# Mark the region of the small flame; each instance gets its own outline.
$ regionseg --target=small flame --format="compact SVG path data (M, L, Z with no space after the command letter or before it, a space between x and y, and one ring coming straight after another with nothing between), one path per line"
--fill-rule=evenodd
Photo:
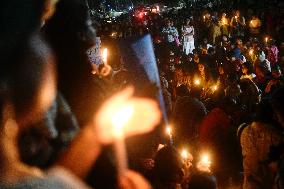
M188 159L189 158L189 154L187 150L185 149L184 148L181 152L181 157L184 159Z
M195 85L200 85L200 80L198 79L197 78L194 82Z
M104 63L107 64L108 50L107 48L104 48L102 54L102 58Z

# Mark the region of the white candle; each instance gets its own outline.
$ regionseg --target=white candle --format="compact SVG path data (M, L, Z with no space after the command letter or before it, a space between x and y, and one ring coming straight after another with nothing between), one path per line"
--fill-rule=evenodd
M105 65L106 64L107 64L108 53L108 49L106 48L104 48L102 54L102 59Z
M114 146L115 150L116 157L117 163L117 170L119 175L123 175L128 167L126 150L124 138L124 127L125 125L131 117L133 113L134 110L133 107L129 106L125 106L118 110L116 114L114 114L112 119L113 131L115 138Z
M170 144L173 145L173 141L172 130L170 126L169 125L166 129L166 133L168 134L170 140Z

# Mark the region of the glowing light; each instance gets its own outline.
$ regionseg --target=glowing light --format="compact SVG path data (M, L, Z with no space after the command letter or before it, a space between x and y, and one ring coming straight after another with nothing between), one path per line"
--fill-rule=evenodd
M228 23L226 18L222 18L222 25L227 25Z
M115 132L113 132L119 136L121 136L123 133L123 129L125 125L129 120L133 114L134 110L135 109L131 106L130 105L123 107L119 108L115 114L113 116L111 121Z
M184 148L181 152L181 157L184 159L188 159L189 158L189 154L187 150L185 149Z
M169 125L166 129L166 133L170 136L172 135L172 130L170 126Z
M195 85L200 85L200 80L198 79L197 78L194 82Z
M251 55L252 57L254 50L252 49L249 50L249 55Z
M172 146L173 144L173 140L172 129L169 125L167 128L166 126L166 132L169 137L169 141Z
M235 16L235 20L236 19L239 17Z
M212 88L213 91L216 91L218 89L218 85L214 85Z
M200 171L207 172L211 172L210 168L212 163L210 159L208 154L204 154L201 156L201 160L198 162L197 167Z
M205 14L203 17L204 21L206 18Z
M265 37L265 42L267 43L269 39L269 37Z
M102 59L105 64L107 64L108 53L108 49L106 48L104 48L102 54Z

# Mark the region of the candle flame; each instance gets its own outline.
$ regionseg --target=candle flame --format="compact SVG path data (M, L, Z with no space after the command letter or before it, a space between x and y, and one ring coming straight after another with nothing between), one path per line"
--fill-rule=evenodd
M133 114L134 110L135 109L131 106L130 105L123 107L117 110L117 111L113 116L111 121L114 128L116 134L122 134L122 131L125 125L129 120Z
M253 55L253 50L252 48L249 52L250 55Z
M195 85L200 85L200 80L198 79L197 78L194 82Z
M170 126L169 125L166 129L166 133L170 136L171 136L172 130Z
M189 154L187 150L185 149L184 148L181 152L181 157L184 159L188 159L189 158Z
M212 89L214 90L212 91L216 91L218 88L217 84L216 86L215 84Z
M267 43L269 38L267 37L265 37L265 42Z
M199 162L197 166L197 168L201 171L207 172L211 172L210 167L211 167L211 163L213 162L211 162L208 154L203 154L200 161Z

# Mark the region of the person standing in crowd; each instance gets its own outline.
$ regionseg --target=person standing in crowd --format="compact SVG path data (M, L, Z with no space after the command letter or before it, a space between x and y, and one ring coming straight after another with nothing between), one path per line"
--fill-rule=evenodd
M169 46L173 48L174 47L177 45L178 36L179 36L177 29L173 26L172 27L171 22L170 20L166 20L166 26L162 29L162 33L164 38L164 42L169 45Z
M187 56L190 52L191 54L194 48L195 50L194 41L194 28L192 22L192 20L188 19L186 19L185 23L182 27L181 29L183 40L182 38L183 44L183 51Z
M220 23L221 25L220 30L221 28L221 33L224 37L225 34L225 36L229 36L229 23L226 13L222 13L222 16L220 22L222 23Z
M244 17L240 15L240 11L238 9L235 13L235 14L231 19L230 25L231 29L231 34L233 38L238 38L236 37L243 38L245 33L244 30L245 25L246 27L245 19Z
M251 36L254 37L259 37L261 26L262 24L260 19L255 15L253 15L251 21L249 23L249 31Z
M272 108L267 99L264 99L258 106L255 117L252 122L244 129L241 135L241 143L243 158L244 180L243 184L243 188L247 189L251 189L258 188L268 189L272 188L275 176L269 169L268 158L269 151L271 146L277 146L280 142L281 138L280 134L280 130L277 126L277 124L273 118L275 113Z

